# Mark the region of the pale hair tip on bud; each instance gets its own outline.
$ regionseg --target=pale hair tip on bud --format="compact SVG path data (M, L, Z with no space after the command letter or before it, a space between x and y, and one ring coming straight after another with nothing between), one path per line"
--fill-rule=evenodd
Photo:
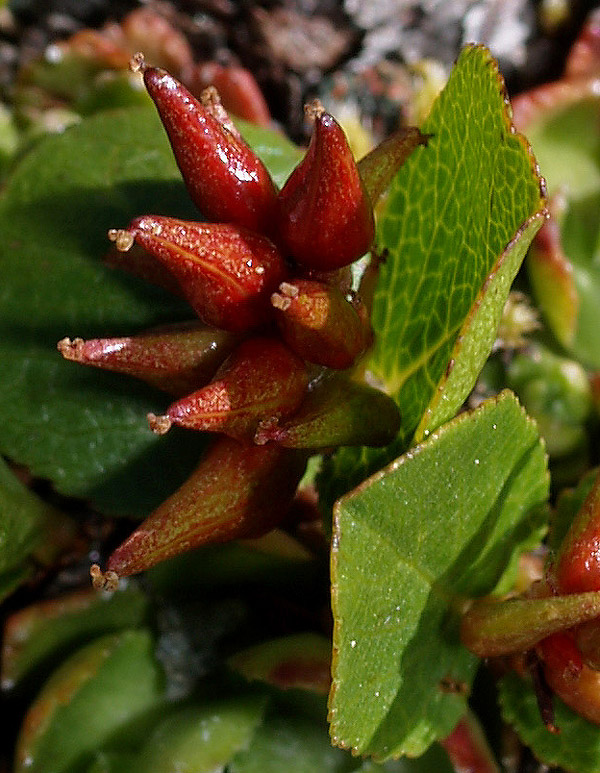
M147 419L149 427L154 434L162 435L168 432L172 425L172 422L168 415L156 415L152 413L147 413Z
M270 298L271 304L273 307L282 311L286 311L290 307L291 303L291 299L277 293L273 293Z
M119 578L115 571L102 572L98 564L92 564L90 568L90 574L93 588L96 590L101 590L114 591L118 588Z
M58 351L62 353L71 349L73 344L72 340L68 337L65 337L57 342L57 347Z
M209 85L203 89L200 95L200 102L206 107L217 105L221 105L221 100L220 95L217 89L214 85Z
M279 287L280 293L287 297L293 299L299 296L299 290L298 286L287 282L282 282Z
M146 66L144 54L141 52L136 52L132 57L129 62L129 67L130 71L136 73L144 70Z
M57 348L63 357L70 359L75 359L78 352L84 343L83 339L78 337L78 338L73 339L66 337L57 342Z
M319 99L315 99L308 103L304 107L304 111L307 118L312 119L317 119L327 111Z
M117 249L122 252L127 252L133 245L135 240L133 233L124 229L110 229L108 232L108 237L110 241L114 242Z
M265 445L274 439L273 434L277 429L279 422L279 416L272 416L261 420L260 420L253 439L254 444L260 446Z

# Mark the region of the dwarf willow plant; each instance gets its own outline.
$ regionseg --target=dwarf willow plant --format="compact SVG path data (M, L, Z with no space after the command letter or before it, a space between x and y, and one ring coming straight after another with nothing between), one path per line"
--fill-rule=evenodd
M290 766L287 744L298 750L293 770L405 770L421 763L448 770L452 733L471 726L467 701L481 657L536 651L536 668L562 696L554 638L595 617L595 587L549 586L533 608L523 598L512 608L490 601L511 589L520 555L538 545L546 532L549 480L546 455L536 427L509 390L468 411L460 412L491 352L510 288L531 241L546 217L543 184L526 140L514 130L501 76L485 47L466 47L421 131L404 132L356 164L333 117L314 106L315 134L305 155L275 132L232 124L210 90L196 103L170 75L137 61L154 104L95 117L36 147L16 168L0 198L2 241L0 448L7 457L50 481L59 494L86 499L100 514L144 517L144 522L92 571L98 585L116 587L119 577L147 570L143 586L132 585L104 602L91 591L43 609L34 606L12 620L8 639L21 642L3 658L4 686L20 685L77 646L34 699L17 743L16 771L162 770L186 764L197 770L274 771ZM308 554L297 541L276 530L273 543L200 546L269 532L284 516L311 455L306 481L315 485L331 541L332 643L312 631L272 641L272 631L233 647L226 678L190 667L196 647L214 659L236 616L224 602L217 625L204 610L193 626L205 636L201 647L187 629L187 660L178 660L153 630L175 588L198 597L236 580L293 586ZM0 586L6 595L27 578L44 536L56 544L60 517L1 469L5 540L0 546ZM509 676L502 685L504 712L542 756L552 719L531 710L536 695L519 676ZM599 745L600 730L559 703L556 724ZM375 761L364 761L331 747L323 725L327 691L332 743ZM364 272L347 268L371 247L371 266ZM585 542L567 534L556 565L562 568L571 545ZM107 230L116 248L104 262ZM385 762L406 755L421 762Z

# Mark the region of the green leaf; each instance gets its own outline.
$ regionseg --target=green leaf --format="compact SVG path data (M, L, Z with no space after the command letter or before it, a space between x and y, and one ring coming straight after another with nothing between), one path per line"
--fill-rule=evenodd
M508 291L531 239L541 224L543 203L533 158L523 137L513 132L500 75L488 51L482 46L466 46L422 130L431 136L426 147L417 147L394 179L378 229L377 246L387 255L380 271L373 304L374 348L365 366L397 401L403 417L399 439L384 451L342 449L322 478L322 489L331 501L404 450L417 431L417 441L456 413L470 391L490 351Z
M369 366L398 400L404 417L404 437L409 438L445 372L458 335L481 292L484 282L519 230L542 206L539 177L535 174L534 161L523 138L511 128L501 77L488 51L480 46L465 47L442 94L434 105L422 132L432 135L426 148L417 148L394 180L380 226L379 245L388 251L374 300L373 321L378 340ZM502 309L503 298L496 299Z
M215 773L222 770L237 751L248 747L255 732L262 720L266 704L265 696L247 695L185 708L171 714L156 727L140 754L138 766L133 768L140 773L163 773L167 771L193 771L197 773Z
M318 723L305 717L288 713L283 715L279 712L272 711L256 733L249 748L235 755L228 767L229 773L304 773L344 773L355 769L357 762L338 749L332 748L325 723Z
M544 213L536 213L517 233L488 275L480 292L463 324L455 343L447 368L416 430L415 439L420 441L436 428L454 416L473 387L492 349L502 314L511 286L532 240L544 221Z
M236 118L235 122L245 139L267 166L271 175L278 186L282 187L291 172L304 156L304 150L295 145L282 133L267 130L255 124Z
M137 759L136 753L99 751L96 755L93 763L87 768L86 773L131 773L134 765Z
M548 184L550 195L561 189L568 191L569 199L584 199L600 191L600 133L597 129L600 100L596 98L591 99L583 79L580 99L574 102L573 85L562 92L560 82L545 86L547 109L538 108L536 119L527 125L525 131ZM560 104L562 98L565 104Z
M478 661L460 645L457 629L461 599L490 593L522 542L539 526L531 510L547 498L548 484L545 455L535 427L511 394L506 392L469 414L463 414L336 503L332 565L335 627L333 681L330 703L331 733L335 743L383 759L403 754L418 756L437 738L447 736L465 710L465 696L444 686L456 682L468 691Z
M277 587L300 587L314 584L319 567L313 556L290 536L278 530L274 530L257 542L252 543L236 541L214 545L209 545L179 555L151 567L145 576L155 592L172 595L206 594L207 589L222 586L265 584Z
M309 690L326 695L329 689L331 661L331 641L323 636L313 633L300 633L266 641L237 653L230 657L228 663L231 668L241 674L249 681L260 681L286 689L292 688Z
M390 760L380 765L371 760L367 760L357 769L357 773L434 773L456 773L456 770L450 761L444 749L439 744L433 744L422 756L415 758L404 758L397 760Z
M165 411L166 397L133 380L62 361L55 343L64 336L94 337L132 333L152 325L194 317L187 305L138 280L105 266L100 260L108 250L107 228L125 226L132 217L149 212L196 219L201 217L189 201L164 131L153 107L101 113L58 136L43 139L12 174L0 200L2 287L0 300L0 452L29 467L36 475L51 479L60 492L92 499L100 509L145 514L182 483L194 466L205 441L199 433L177 432L160 439L147 428L146 413ZM253 138L280 175L296 161L297 150L278 135L254 129Z
M568 351L583 363L594 368L600 368L600 347L597 334L600 321L598 310L600 303L600 274L599 253L600 221L598 214L600 207L600 191L596 192L588 197L571 203L561 223L561 233L563 250L571 265L572 279L577 299L577 316L573 336L567 345Z
M126 589L110 594L98 593L91 589L70 594L55 600L44 601L25 608L11 616L5 629L2 665L2 687L7 690L24 679L31 679L32 675L39 677L40 667L46 667L69 648L73 647L101 634L135 627L144 623L147 616L149 603L147 597L133 584Z
M592 411L592 391L586 371L576 361L558 355L543 345L535 344L526 352L516 354L507 367L506 383L518 396L527 411L536 421L550 457L564 456L587 444L586 424Z
M10 593L28 574L27 568L22 565L46 537L50 525L60 517L52 507L40 499L17 479L4 461L0 457L0 600Z
M162 671L154 657L154 642L150 632L143 630L131 630L97 639L76 652L51 676L30 708L23 725L18 743L15 764L15 773L31 772L58 773L69 772L91 760L93 753L100 747L109 743L120 743L126 747L139 741L140 734L145 732L146 718L160 708L164 700Z
M539 245L528 259L528 270L536 298L550 328L569 353L587 365L596 368L600 367L600 349L597 332L600 321L598 310L600 299L600 271L598 261L600 222L598 211L600 203L600 133L598 126L600 107L596 86L596 75L555 82L534 91L530 101L527 92L519 98L525 106L531 101L533 118L526 127L527 134L548 183L550 194L561 193L557 216L562 244L554 255L546 253L548 245Z
M531 748L537 759L550 766L556 766L578 773L600 773L600 728L579 716L569 708L558 698L554 697L555 724L560 728L560 734L550 733L542 723L534 691L529 683L522 680L515 673L510 673L499 682L499 696L504 720L513 726L524 743Z

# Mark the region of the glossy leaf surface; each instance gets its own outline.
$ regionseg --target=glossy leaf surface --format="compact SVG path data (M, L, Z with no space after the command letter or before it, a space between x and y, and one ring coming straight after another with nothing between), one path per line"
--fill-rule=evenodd
M381 268L373 303L374 350L365 365L385 386L385 390L395 398L402 413L402 429L398 441L383 452L344 450L336 455L322 483L331 501L403 451L417 433L417 441L456 413L470 391L490 351L508 291L531 239L541 224L543 201L533 158L523 137L513 132L500 76L486 48L479 46L466 46L422 130L432 135L426 146L415 149L392 182L378 230L377 246L386 256Z
M462 415L335 504L333 564L333 601L335 618L333 684L330 700L331 734L336 743L379 758L421 754L435 739L448 735L465 709L465 698L478 661L459 644L457 628L461 599L489 594L520 545L538 525L530 510L546 499L548 488L545 455L536 430L510 392L497 397L470 414Z
M135 742L137 725L137 741L146 716L157 708L163 699L163 673L153 654L154 642L149 632L144 630L130 630L97 639L74 654L50 677L30 708L21 731L16 754L15 772L27 771L49 773L63 773L83 764L102 745L116 740L121 733L120 743L126 746Z

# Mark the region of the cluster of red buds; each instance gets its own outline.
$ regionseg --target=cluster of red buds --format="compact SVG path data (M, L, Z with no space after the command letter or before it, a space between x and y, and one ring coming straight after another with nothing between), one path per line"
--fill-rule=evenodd
M158 111L191 199L208 222L192 222L159 215L138 216L124 229L112 229L108 235L115 245L112 262L185 298L199 319L191 323L156 329L130 337L91 340L63 339L57 346L65 358L139 377L177 397L164 415L148 414L150 429L162 435L173 425L218 434L187 482L143 522L109 557L106 574L95 568L96 584L106 585L181 552L206 543L260 535L280 523L293 498L309 454L343 445L386 445L396 436L401 418L393 399L351 376L354 364L373 342L368 310L351 288L349 266L370 249L374 236L373 205L408 154L427 139L415 129L405 130L383 143L357 165L341 126L317 103L306 109L314 120L314 131L306 154L279 191L262 162L245 142L211 86L197 99L165 70L147 65L139 53L130 66L142 73L145 86Z

